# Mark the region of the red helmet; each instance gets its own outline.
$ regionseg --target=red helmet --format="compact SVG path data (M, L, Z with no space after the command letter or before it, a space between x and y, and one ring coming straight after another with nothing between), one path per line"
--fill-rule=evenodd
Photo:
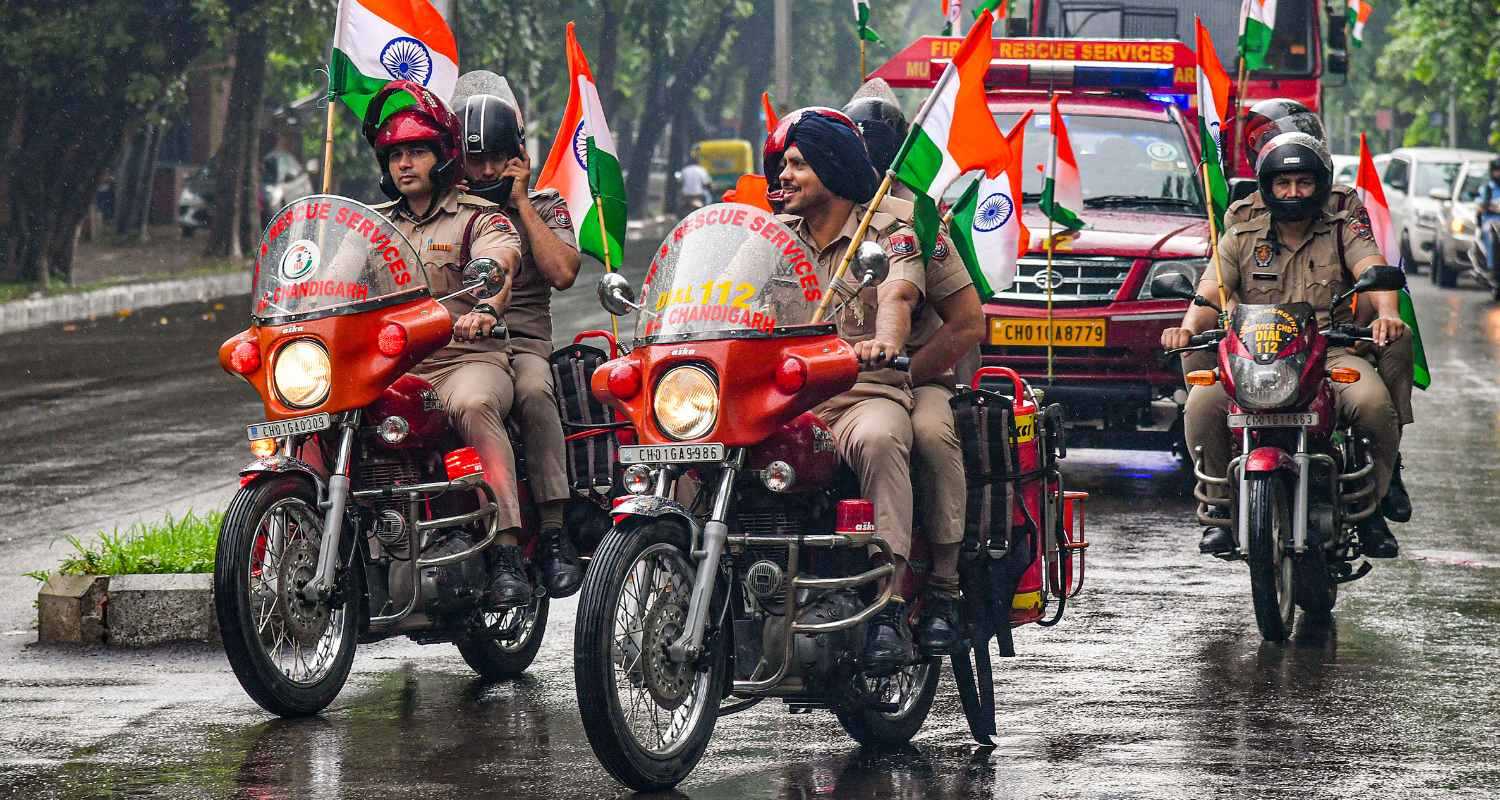
M430 143L434 148L438 163L433 172L433 180L441 189L452 185L459 163L461 125L457 117L443 101L420 84L406 80L395 80L385 85L370 101L363 120L363 135L375 152L382 174L382 188L388 196L396 196L387 171L388 151L397 144L420 142ZM402 92L414 99L413 105L399 110L382 119L383 110L390 97Z
M763 148L763 167L768 186L766 196L773 208L779 211L782 206L782 193L779 182L779 175L783 168L783 159L792 127L806 114L817 114L838 122L850 128L863 140L863 134L853 120L841 111L828 107L812 106L794 110L783 116L773 131L767 136Z

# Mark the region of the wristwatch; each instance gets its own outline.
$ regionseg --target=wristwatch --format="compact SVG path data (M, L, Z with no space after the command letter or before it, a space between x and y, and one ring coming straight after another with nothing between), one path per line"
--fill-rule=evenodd
M487 303L479 303L474 306L472 310L476 312L488 314L495 318L498 322L500 315L497 310Z

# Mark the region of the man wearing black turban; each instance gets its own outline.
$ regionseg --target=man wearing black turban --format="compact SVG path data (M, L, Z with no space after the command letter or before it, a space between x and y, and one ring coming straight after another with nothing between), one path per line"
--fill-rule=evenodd
M787 213L779 216L806 244L818 266L824 292L832 290L842 306L834 318L840 336L852 345L865 368L854 387L812 410L830 427L841 458L859 474L862 494L875 504L877 529L894 554L896 588L891 602L868 626L863 658L866 675L888 675L916 660L905 612L906 561L911 545L913 507L910 462L913 433L911 417L913 398L908 373L882 368L903 350L926 285L926 273L915 234L909 225L893 215L877 211L861 241L874 241L884 249L890 264L889 275L877 286L861 290L851 270L833 290L827 285L847 249L856 246L855 232L878 187L877 176L860 137L851 124L809 113L790 130L779 180Z

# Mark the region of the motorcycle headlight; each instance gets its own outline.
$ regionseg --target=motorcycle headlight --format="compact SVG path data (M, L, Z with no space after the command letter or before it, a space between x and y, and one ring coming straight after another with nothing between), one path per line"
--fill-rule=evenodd
M710 373L698 366L679 366L668 371L657 383L654 394L653 407L658 425L665 434L676 440L686 440L702 437L716 425L719 401L716 382Z
M281 348L277 354L273 371L273 387L282 400L289 406L296 408L308 408L319 405L327 399L331 389L331 364L327 351L312 339L299 339Z
M1237 357L1230 360L1236 400L1241 406L1250 410L1266 411L1288 406L1296 400L1299 386L1299 377L1302 358L1289 358L1261 365L1251 359Z
M1186 259L1164 260L1153 263L1136 298L1142 300L1155 299L1151 290L1151 283L1157 276L1175 273L1183 274L1189 281L1192 286L1196 287L1209 264L1208 258L1199 258L1195 259Z

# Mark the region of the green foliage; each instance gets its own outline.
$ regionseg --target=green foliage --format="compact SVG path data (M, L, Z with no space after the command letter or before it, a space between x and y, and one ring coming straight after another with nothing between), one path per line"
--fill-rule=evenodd
M200 516L190 511L179 519L169 515L160 523L134 525L123 533L117 528L111 533L99 531L97 541L86 544L76 537L67 537L74 552L65 557L56 571L60 575L104 575L182 573L205 573L213 570L219 527L223 516L221 512L210 512ZM26 575L45 582L49 573L40 569Z

